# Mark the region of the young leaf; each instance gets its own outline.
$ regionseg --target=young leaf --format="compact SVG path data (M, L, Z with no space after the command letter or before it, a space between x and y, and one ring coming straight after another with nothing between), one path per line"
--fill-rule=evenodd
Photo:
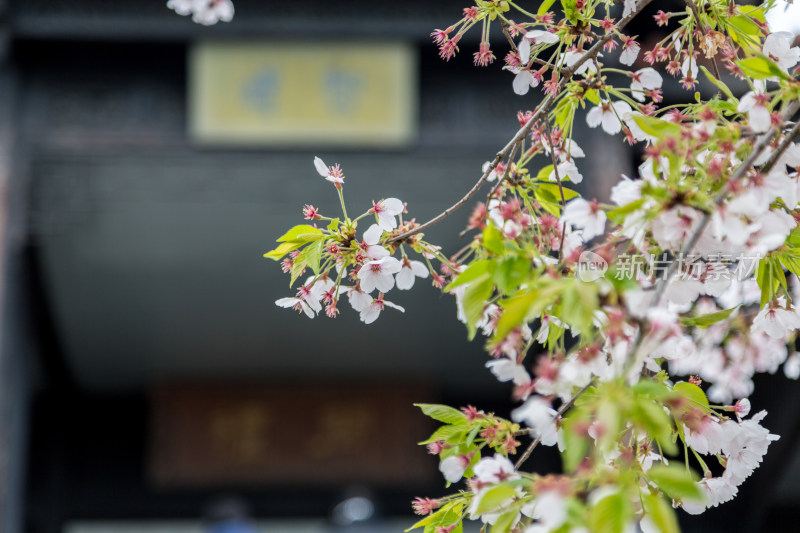
M621 492L617 492L602 499L598 502L590 509L589 514L588 521L590 529L593 533L622 533L625 529L629 522L632 514L632 507L628 498Z
M458 410L449 406L436 404L414 404L415 406L420 408L425 415L436 420L449 424L463 424L466 420L465 415Z
M488 511L496 510L497 508L512 502L513 498L517 496L517 492L513 487L505 485L496 485L484 493L480 499L474 512L476 514L482 514Z
M688 400L692 407L700 409L705 413L710 411L709 403L706 395L700 387L692 383L686 382L680 382L673 385L673 390Z
M702 500L702 495L700 490L693 475L682 466L672 465L657 465L648 470L647 475L651 481L657 485L666 495L676 500L690 500L695 501Z
M696 317L682 317L680 320L683 325L704 328L719 322L728 318L739 306L707 314Z

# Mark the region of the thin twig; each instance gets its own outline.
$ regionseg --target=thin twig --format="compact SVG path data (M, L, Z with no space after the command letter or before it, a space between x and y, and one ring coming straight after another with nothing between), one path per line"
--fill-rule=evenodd
M590 387L595 383L593 381L583 387L577 392L566 402L559 407L554 418L554 422L573 406L579 396L585 392ZM534 450L541 442L541 437L537 437L528 447L523 454L517 461L515 465L515 469L518 470L522 465L530 456Z
M554 94L549 94L539 105L531 118L523 125L509 142L497 153L487 169L473 187L459 201L428 221L408 231L387 240L383 244L401 241L432 226L445 218L468 202L486 181L489 175L503 158L508 154L514 145L518 143L529 133L531 128L546 114L557 98ZM571 66L561 70L564 74L558 86L557 94L563 89L578 69L587 61L595 58L607 41L614 37L615 33L610 33L600 39ZM653 0L641 0L634 11L620 21L616 28L622 29L646 7Z
M700 14L698 8L696 4L693 0L685 0L685 3L689 6L693 13L697 21L698 25L700 25L702 32L706 33L712 30L701 21ZM716 61L715 57L711 57L712 65L717 79L722 81L721 75ZM721 93L721 89L717 88L717 93L718 97Z
M494 185L490 191L487 196L486 202L487 206L492 197L500 187L508 178L510 174L511 166L515 157L520 144L518 142L512 149L512 151L508 159L507 165L504 173L501 179Z
M548 123L546 129L546 133L548 141L550 147L551 157L554 169L554 174L557 181L561 198L562 210L566 208L566 202L561 179L558 170L558 166L555 155L555 147L552 140L550 124ZM561 260L564 240L566 231L566 219L562 225L562 229L559 247L559 260Z

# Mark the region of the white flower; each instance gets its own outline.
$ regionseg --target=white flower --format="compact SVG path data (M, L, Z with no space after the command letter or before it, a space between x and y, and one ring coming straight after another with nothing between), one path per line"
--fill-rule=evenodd
M794 352L787 358L785 364L784 362L783 371L787 378L797 380L800 376L800 355L798 352Z
M542 30L533 30L525 33L525 38L530 40L535 44L553 44L558 42L559 40L558 36L550 32Z
M699 71L697 65L696 61L690 54L684 60L682 64L681 69L683 77L690 77L696 79Z
M234 6L231 0L168 0L167 7L173 10L178 14L184 16L193 14L193 22L204 25L213 25L219 21L228 22L232 20L234 13Z
M790 47L795 35L790 32L776 32L771 34L765 39L762 50L764 54L769 56L786 72L796 64L800 59L800 47Z
M174 10L178 15L185 16L190 14L194 11L196 0L168 0L167 4L167 8Z
M367 293L371 293L376 287L381 293L386 293L394 287L394 279L393 275L399 272L401 268L400 261L392 257L385 257L378 260L368 262L362 266L357 275L362 290Z
M520 475L516 471L512 462L508 458L496 453L494 457L486 457L480 460L473 468L474 473L478 480L484 483L498 483L511 480L520 479Z
M390 231L397 227L397 222L395 217L404 211L404 205L402 201L396 198L388 198L373 204L373 206L370 210L370 212L375 214L377 223L380 227L386 231Z
M699 222L701 215L698 211L690 207L678 205L662 213L653 221L652 226L653 237L662 249L669 250L679 250L684 240L693 232L694 228Z
M562 215L562 219L568 223L583 229L583 238L587 241L591 240L595 236L603 234L605 230L605 224L607 219L605 213L598 207L596 202L588 202L582 198L576 198L569 202L566 206Z
M560 61L564 63L567 67L571 68L584 56L584 52L572 51L567 51L561 56ZM596 68L593 62L594 61L586 60L576 69L575 74L578 75L582 74L588 71L589 72L596 73ZM598 54L597 57L602 57L602 54Z
M519 364L514 360L505 357L488 361L485 366L491 371L500 382L505 382L512 381L516 385L524 385L530 383L531 379L528 373L523 366Z
M624 18L628 16L634 12L636 8L636 1L634 0L624 0L624 8L622 16Z
M292 308L296 310L304 312L309 318L314 318L316 314L321 308L315 310L303 299L295 297L288 297L279 299L275 302L279 307L286 308ZM319 306L318 301L316 306Z
M379 297L372 300L372 302L360 311L360 320L367 324L373 323L379 316L382 310L387 306L404 313L404 308L384 299L381 294Z
M583 179L583 177L574 163L570 161L562 162L557 166L558 176L561 180L567 178L574 183L580 183ZM555 182L556 181L556 168L549 173L548 180Z
M800 328L800 317L793 305L789 310L769 305L762 309L754 319L751 328L754 332L759 330L774 338L784 338L788 332Z
M541 440L541 444L547 446L551 446L557 443L557 431L556 420L557 412L550 407L550 403L539 396L532 396L521 406L512 411L512 419L516 422L524 421L531 429L533 435Z
M429 274L427 267L422 262L414 260L409 260L405 257L402 261L401 268L395 279L397 288L401 290L407 290L413 287L416 277L427 278Z
M332 167L328 167L321 158L315 156L314 165L319 175L338 186L344 182L344 176L338 164Z
M625 114L633 112L631 108L625 101L618 101L611 103L607 101L601 101L600 105L594 107L588 112L586 117L587 123L590 127L594 128L602 124L603 130L609 134L615 134L620 132L622 128L622 119Z
M529 70L516 67L504 67L504 69L508 69L516 74L514 79L512 82L512 88L515 93L519 95L524 95L528 93L530 89L539 86L539 79Z
M747 112L749 124L753 131L761 133L769 130L771 123L770 113L767 105L770 101L769 96L764 93L763 84L756 87L757 91L750 91L742 97L737 108L738 112Z
M636 60L639 54L640 50L640 45L636 44L627 44L623 45L624 46L619 58L619 62L627 66L631 66Z
M641 102L645 101L644 91L662 88L663 80L660 74L655 69L648 67L639 70L631 74L632 81L631 86L631 93L632 97Z
M364 248L367 255L370 259L375 260L389 256L390 252L383 247L378 245L383 230L378 224L372 224L364 233L362 237L362 248Z
M360 313L372 303L373 299L370 295L359 289L351 288L348 293L348 298L350 303L352 307L355 311Z
M439 469L447 481L454 483L460 480L469 464L469 459L465 456L452 456L444 459L440 462Z

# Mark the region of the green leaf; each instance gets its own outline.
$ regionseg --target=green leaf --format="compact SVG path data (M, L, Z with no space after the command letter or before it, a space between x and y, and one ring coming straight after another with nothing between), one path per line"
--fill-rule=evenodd
M599 92L595 89L590 89L585 92L585 97L591 102L595 105L600 105L600 99Z
M290 274L290 287L293 286L298 277L303 274L303 273L307 267L305 254L301 251L293 260L291 269Z
M526 257L520 256L508 256L502 258L498 261L494 272L493 279L499 290L508 295L516 293L522 283L526 281L531 270L532 264Z
M756 272L756 280L762 292L760 304L762 308L774 299L780 286L788 293L787 284L784 271L778 255L769 254L764 258L760 260Z
M308 242L322 236L323 232L314 226L306 225L297 225L290 229L283 235L276 240L279 242Z
M301 247L306 243L300 242L284 242L274 249L264 254L264 257L267 258L272 259L276 261L281 259L284 255Z
M498 320L493 340L498 341L503 339L512 329L540 316L543 310L553 303L558 296L559 286L554 283L541 288L532 287L525 292L499 302L504 311Z
M574 471L586 456L589 446L587 435L585 433L585 421L578 415L568 415L564 420L562 436L564 440L564 449L561 453L563 468L564 472L569 473ZM578 429L582 427L583 431L579 433Z
M773 77L777 77L784 80L791 80L790 76L779 67L773 60L766 56L759 54L757 56L753 56L737 61L736 63L746 75L754 79L765 79Z
M646 514L652 522L661 533L680 533L680 529L678 523L675 513L670 505L662 498L655 494L649 494L644 497L644 505Z
M432 526L449 525L460 519L463 508L463 502L459 501L454 501L444 505L437 511L421 519L409 528L405 530L406 533L414 529L421 527L426 527L426 531Z
M467 421L465 415L460 411L454 408L445 405L435 404L414 404L415 406L420 408L425 415L436 420L449 424L463 424Z
M536 185L539 190L544 190L550 193L557 202L561 202L561 190L563 190L564 196L564 200L566 201L579 196L579 193L562 185L560 190L557 183L541 183ZM564 178L562 175L561 177L562 181Z
M444 287L443 291L447 292L459 286L473 281L478 278L493 272L495 265L495 260L484 259L475 261L468 266L467 269L460 273L453 282Z
M680 320L683 325L689 327L697 327L704 328L717 323L730 317L730 315L740 306L737 306L732 308L711 313L695 317L682 317Z
M673 395L673 394L664 383L648 378L643 378L630 388L635 395L651 398L657 400L662 400Z
M724 23L735 28L736 33L746 36L752 40L759 39L761 35L760 28L749 17L742 15L735 15L737 16L723 18Z
M633 411L631 415L644 429L646 433L655 439L659 444L664 452L671 455L676 454L678 450L676 444L671 440L672 432L672 424L671 419L664 410L661 404L656 403L652 400L645 398L640 398L634 405Z
M700 409L707 414L710 410L709 402L705 393L700 387L692 383L686 382L679 382L673 385L673 390L688 400L692 407Z
M695 501L702 500L702 495L700 489L697 484L694 475L683 466L669 465L658 465L652 467L647 473L647 477L654 483L668 496L678 501L691 500Z
M550 8L554 4L555 0L544 0L540 5L537 11L538 16L539 15L544 15Z
M338 218L333 218L335 219L331 220L327 227L328 230L334 231L338 229L340 223L340 219Z
M490 252L500 256L504 252L503 239L503 235L493 224L489 223L483 231L483 247Z
M494 287L492 279L489 274L485 274L467 285L462 302L468 330L468 336L470 340L475 336L477 329L477 325L483 315L485 307L493 292Z
M481 498L474 513L479 515L489 511L496 510L497 508L510 503L518 495L516 490L513 487L505 485L497 485L483 493Z
M640 198L640 199L619 207L606 213L607 217L611 220L619 224L623 223L626 216L631 213L639 209L643 205L647 198Z
M617 492L602 499L598 502L589 510L588 524L592 533L622 533L630 521L632 513L632 508L629 499L621 492Z
M426 445L430 443L440 441L451 442L463 439L463 434L469 429L469 425L462 425L458 424L456 425L446 425L439 427L427 440L417 443L420 445Z
M800 249L790 248L791 249L782 250L775 253L785 268L800 278ZM786 241L793 239L793 234L790 234Z
M517 520L518 514L518 510L513 510L501 515L496 521L491 529L491 533L508 533L512 528Z
M736 99L728 87L725 83L715 78L713 74L704 66L700 66L701 70L709 81L713 84L730 100L738 103L738 99Z
M598 296L598 286L594 283L583 282L577 278L569 278L562 294L562 301L558 315L565 323L578 330L585 335L589 333L593 326L593 320L594 312L598 307L599 303Z
M303 255L305 263L311 268L315 275L318 275L320 271L320 263L324 241L320 239L304 248L303 251L298 255Z
M576 7L577 3L577 0L561 0L562 8L566 18L570 20L574 25L577 21L577 11Z
M681 126L655 117L638 114L631 115L639 126L645 133L656 137L660 139L667 137L679 137L681 134Z

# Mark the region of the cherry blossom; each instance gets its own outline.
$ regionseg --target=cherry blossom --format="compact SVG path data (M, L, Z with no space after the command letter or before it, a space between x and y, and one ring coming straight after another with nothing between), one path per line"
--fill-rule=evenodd
M184 16L191 14L193 22L207 26L215 24L220 21L229 22L232 20L234 13L234 6L231 0L168 0L167 7L173 10L178 14Z
M766 37L762 49L763 53L773 59L778 65L782 69L786 72L797 64L800 59L800 47L794 46L793 48L791 45L795 37L791 32L782 31L772 33Z
M445 458L440 462L439 469L446 480L452 483L458 482L463 476L465 471L469 467L470 458L464 455L459 456L453 456Z
M424 263L414 260L410 260L407 258L403 258L401 262L401 268L395 278L397 288L401 290L409 290L413 287L416 277L426 279L429 274L428 270Z
M773 306L771 305L763 308L758 314L753 321L752 329L755 331L760 330L774 338L784 338L789 332L800 328L800 315L798 315L797 310L792 306L788 309L780 307L781 303L779 302Z
M519 364L514 360L504 357L497 359L488 361L485 366L491 371L500 382L505 382L512 381L516 385L523 385L530 383L531 379L528 373L523 366Z
M605 214L598 206L596 201L588 202L581 198L577 198L568 202L565 208L562 217L564 221L583 230L582 235L585 240L588 241L604 232L605 224L607 219Z
M375 203L369 212L375 214L377 223L384 231L390 231L397 227L397 222L395 217L403 212L405 208L403 202L396 198L388 198Z
M320 176L333 183L338 187L342 185L344 181L344 176L338 164L332 167L328 167L321 158L315 156L314 163L315 167Z
M361 288L365 293L370 293L377 288L380 292L385 293L390 291L394 286L395 281L393 275L397 273L401 270L401 265L400 261L393 257L384 257L380 259L368 262L362 266L357 275L360 282Z
M587 123L590 127L594 128L602 124L602 127L605 132L612 135L620 132L622 128L622 117L627 114L632 112L630 105L625 102L620 100L612 103L607 101L601 101L600 105L594 107L588 112L586 117Z
M645 102L645 90L650 90L662 88L663 79L659 73L651 67L647 67L630 74L632 80L630 88L632 97L641 102Z
M373 301L360 310L360 320L366 324L371 324L377 319L382 311L387 307L395 309L401 312L405 312L404 308L384 299L381 292L378 297L372 300Z
M767 107L770 101L769 95L765 94L762 86L760 91L750 91L742 97L737 107L737 111L742 112L747 112L749 124L752 129L757 132L765 132L771 127L771 119L769 110Z
M512 412L512 419L516 421L524 421L531 429L533 433L537 438L541 439L541 443L546 446L552 446L556 444L557 440L557 433L556 420L557 412L551 408L549 403L540 396L532 396L521 406Z
M372 224L363 234L361 244L369 258L373 260L377 260L388 256L391 254L384 247L379 245L380 239L384 231L382 227L377 224Z

